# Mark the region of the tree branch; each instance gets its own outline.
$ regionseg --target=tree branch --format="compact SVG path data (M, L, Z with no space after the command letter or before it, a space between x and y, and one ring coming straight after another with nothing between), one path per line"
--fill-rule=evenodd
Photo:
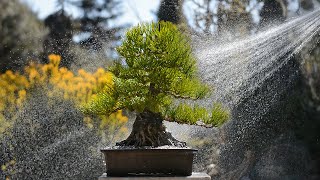
M175 92L171 91L163 91L163 93L166 93L176 98L181 99L185 99L198 100L199 98L200 97L196 97L186 96L180 95Z
M201 121L197 121L195 124L189 123L183 122L185 123L179 123L179 120L171 117L166 116L165 118L164 116L164 120L171 122L175 122L179 124L185 124L197 126L202 127L209 128L211 128L216 127L211 124L206 124Z

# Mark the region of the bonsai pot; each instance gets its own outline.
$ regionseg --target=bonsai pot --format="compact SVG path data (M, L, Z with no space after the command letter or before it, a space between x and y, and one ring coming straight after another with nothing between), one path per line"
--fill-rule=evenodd
M172 176L188 176L192 174L192 169L193 157L197 150L193 149L183 148L153 148L155 149L149 148L151 149L101 149L105 156L106 167L107 171L107 176Z

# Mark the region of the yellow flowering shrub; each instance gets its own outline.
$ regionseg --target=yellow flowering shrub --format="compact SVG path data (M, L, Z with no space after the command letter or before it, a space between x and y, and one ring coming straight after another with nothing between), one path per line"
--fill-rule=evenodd
M86 103L98 93L105 85L112 86L113 80L112 82L113 74L102 68L98 68L95 72L91 73L79 68L78 72L73 72L64 67L59 67L61 56L52 54L48 56L49 62L48 64L31 63L25 67L24 73L14 72L9 70L2 74L0 74L0 138L6 135L6 131L15 124L16 114L26 101L29 94L35 89L41 88L45 92L48 97L48 100L58 97L68 101L73 102L74 106L76 107ZM102 143L110 143L120 138L127 133L127 129L124 125L128 122L128 118L122 114L122 111L118 111L108 117L104 116L94 117L100 120L96 121L89 117L84 117L83 122L88 128L98 127ZM16 164L15 157L0 165L0 171L7 173L6 179L10 179L10 176L15 173Z
M11 121L10 120L16 110L21 106L24 101L26 97L26 90L30 88L30 83L28 79L24 76L20 75L19 73L15 73L9 70L4 73L5 74L0 74L0 137L3 132L12 125L13 122Z
M31 88L37 87L41 87L47 90L49 97L60 96L64 99L74 102L75 106L79 106L84 103L87 103L89 99L93 98L101 88L106 85L112 85L112 73L106 71L102 68L97 69L94 73L90 73L80 68L77 73L73 73L73 72L64 67L59 67L61 56L53 54L48 56L49 60L49 64L43 64L31 63L25 69L24 75L22 74L8 70L4 74L0 74L0 125L1 123L0 133L3 133L7 127L10 127L10 120L16 111L23 103L26 99L26 97ZM110 128L114 130L119 129L121 131L125 131L125 129L121 128L128 120L126 116L123 116L121 111L119 111L109 117L100 116L101 121L100 126L101 129ZM93 127L93 121L87 117L83 120L89 127Z

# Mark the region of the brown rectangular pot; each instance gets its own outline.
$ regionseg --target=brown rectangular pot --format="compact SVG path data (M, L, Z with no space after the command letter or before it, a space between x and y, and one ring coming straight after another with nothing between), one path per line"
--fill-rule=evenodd
M188 176L192 174L192 169L193 157L197 150L193 149L181 148L174 149L170 148L171 149L104 149L100 150L104 153L107 169L107 176L152 176L154 175L159 176Z

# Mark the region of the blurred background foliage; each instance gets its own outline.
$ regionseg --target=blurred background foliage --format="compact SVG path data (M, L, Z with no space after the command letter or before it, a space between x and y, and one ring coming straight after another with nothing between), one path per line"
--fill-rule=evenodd
M1 12L0 15L0 60L0 72L2 73L8 70L19 70L23 69L24 65L27 65L26 60L38 56L42 49L42 37L46 34L46 30L43 24L29 8L18 0L5 0L0 3Z
M0 103L0 107L1 121L7 124L14 123L10 120L14 118L15 114L27 99L27 96L35 89L41 88L46 93L48 97L60 97L64 99L73 102L74 106L76 107L88 102L92 98L106 85L112 86L112 74L106 71L102 68L97 69L97 71L93 73L89 73L82 69L79 69L76 75L71 71L64 67L58 67L62 58L58 55L52 54L48 56L49 62L48 64L43 64L31 63L25 67L24 75L17 72L13 72L9 70L2 74L0 74L0 97L2 100ZM123 124L127 122L127 117L122 116L121 112L119 112L111 117L118 118L118 122L115 123ZM89 117L84 120L90 128L93 126ZM1 133L2 133L8 128L1 128ZM100 116L103 119L108 118ZM103 128L105 125L101 125Z
M121 0L61 0L57 1L56 11L44 19L40 19L25 5L24 1L14 0L0 0L0 136L1 140L0 161L0 177L7 175L23 179L23 174L30 173L24 166L29 156L35 156L21 152L39 149L44 149L50 144L60 142L62 137L80 131L88 135L75 135L68 145L61 146L66 153L80 142L78 151L90 152L95 158L82 159L83 164L89 164L77 172L71 172L74 164L69 164L70 173L62 172L65 177L77 177L81 179L95 178L100 175L102 167L99 155L92 153L92 148L96 146L87 142L101 142L105 145L125 134L127 130L125 125L128 119L122 112L118 112L110 117L85 117L77 110L77 106L91 98L106 83L110 83L112 75L106 71L111 61L118 58L113 49L121 42L120 38L126 28L130 27L130 23L123 25L115 25L118 20L123 18L125 1ZM158 9L155 13L155 20L163 20L170 21L178 25L181 30L190 36L196 47L199 39L209 39L217 43L222 39L231 41L255 33L259 30L274 26L292 17L311 11L319 6L320 0L299 0L295 1L279 0L161 0ZM301 127L298 134L309 145L314 157L319 157L320 148L319 133L320 125L319 121L320 113L320 45L318 40L319 34L312 44L311 51L307 50L296 57L302 59L303 98L301 105L305 115L301 123ZM49 164L40 166L36 162L29 167L41 168L43 173L34 175L33 179L56 177L62 177L50 170L60 166L68 169L65 165L59 164L57 159L56 167ZM67 7L73 7L82 15L77 17L71 16ZM59 160L65 159L80 158L69 154L61 156ZM52 152L52 156L58 156Z
M19 159L22 145L24 144L23 148L30 147L22 154L26 154L37 146L43 146L53 140L56 140L73 131L75 127L88 129L94 131L90 133L92 137L98 136L101 140L94 140L106 144L110 144L115 140L123 137L127 132L126 125L128 118L122 114L122 111L118 111L110 116L86 117L79 115L76 109L81 105L88 102L90 98L96 96L97 92L106 85L112 86L112 74L106 71L102 68L97 69L93 74L81 69L74 73L65 67L59 67L61 60L61 56L53 54L48 55L49 64L42 64L31 62L25 69L23 73L8 70L4 73L0 75L0 120L1 124L0 129L0 137L3 141L5 151L10 151L10 156L2 159L2 170L7 174L17 178L20 174L14 176L15 172L21 164L24 159ZM44 120L50 114L46 114L39 115L40 111L44 111L40 113L46 113L49 111L60 111L60 115L52 114L49 116L50 121L46 123L37 122L39 118ZM23 131L16 132L16 128L21 128L22 125L25 130L30 128L30 132L25 132L24 139L20 139ZM72 110L75 114L68 118L68 111ZM24 113L26 106L33 106L30 110ZM38 105L30 105L31 102L36 103L39 101ZM39 177L48 178L44 176L34 176L37 180ZM36 117L29 116L34 113ZM28 136L30 142L26 143ZM5 139L11 139L11 141L5 141ZM32 123L27 123L29 119ZM79 142L84 142L80 138ZM15 147L17 143L19 148ZM67 106L62 104L69 104ZM81 123L83 127L79 126Z

